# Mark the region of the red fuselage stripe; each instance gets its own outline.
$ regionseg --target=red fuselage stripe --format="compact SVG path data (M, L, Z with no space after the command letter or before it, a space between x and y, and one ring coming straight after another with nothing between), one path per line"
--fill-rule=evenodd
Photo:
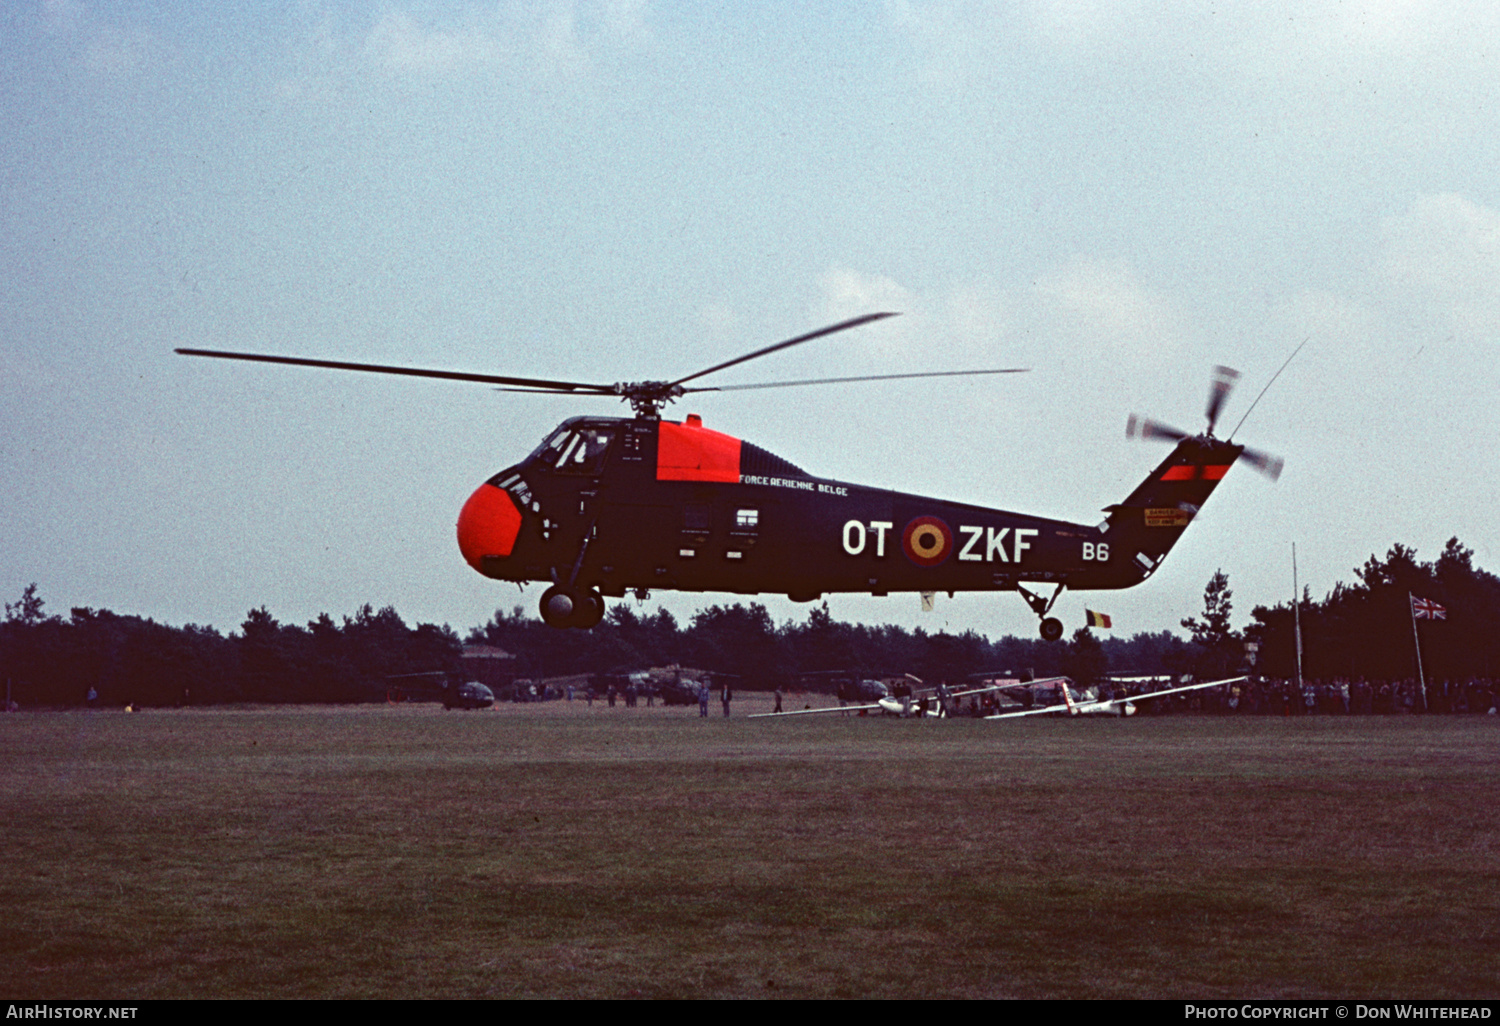
M1201 466L1188 464L1170 467L1162 474L1161 481L1179 481L1200 479L1207 480L1221 480L1227 473L1231 465L1205 465Z

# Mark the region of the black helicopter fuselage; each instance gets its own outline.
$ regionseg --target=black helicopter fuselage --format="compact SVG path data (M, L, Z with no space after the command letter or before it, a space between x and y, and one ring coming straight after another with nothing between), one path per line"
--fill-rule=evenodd
M1077 590L1125 588L1141 582L1155 569L1242 448L1204 437L1186 438L1142 485L1099 524L1084 525L820 478L752 444L703 427L698 417L683 421L587 417L568 419L526 460L497 474L471 496L458 521L459 546L469 564L489 578L544 582L573 593L619 596L634 588L746 594L780 593L802 602L829 593L951 592L1023 589L1027 583L1053 583Z
M1047 613L1065 587L1080 590L1129 588L1151 575L1232 464L1241 457L1274 479L1282 461L1212 436L1216 420L1238 372L1217 367L1203 434L1194 436L1149 419L1131 417L1127 434L1176 442L1173 452L1124 501L1106 508L1107 518L1091 526L822 479L755 445L704 427L696 415L679 422L659 419L663 407L691 393L1023 373L1024 367L937 371L716 386L702 383L709 375L812 341L896 315L867 313L764 347L674 380L585 382L179 347L185 356L490 384L508 392L626 399L637 413L635 419L579 417L563 422L528 459L498 474L471 494L458 519L459 548L472 568L493 579L549 582L540 603L543 620L556 627L592 627L605 615L604 597L656 589L747 594L780 593L804 602L828 593L944 592L1017 590L1041 620L1042 637L1056 641L1064 627ZM1050 599L1028 586L1053 583Z

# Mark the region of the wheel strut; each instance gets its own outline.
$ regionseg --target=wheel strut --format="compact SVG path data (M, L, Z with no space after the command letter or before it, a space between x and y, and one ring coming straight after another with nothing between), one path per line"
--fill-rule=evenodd
M1053 643L1062 637L1064 630L1061 621L1047 615L1054 604L1065 588L1065 584L1060 583L1049 599L1036 594L1017 583L1016 589L1034 612L1040 619L1040 632L1043 639Z

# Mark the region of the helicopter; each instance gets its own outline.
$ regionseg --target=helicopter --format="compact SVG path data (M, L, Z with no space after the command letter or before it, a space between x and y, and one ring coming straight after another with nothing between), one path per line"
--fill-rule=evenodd
M180 355L485 383L509 392L611 397L631 403L634 417L575 416L559 424L529 456L481 483L464 504L456 522L459 551L472 569L492 579L548 584L540 599L540 618L554 628L592 629L606 614L605 598L646 597L653 590L747 594L778 593L803 603L834 593L1017 591L1038 618L1043 639L1060 640L1064 626L1048 613L1064 590L1126 589L1150 578L1232 464L1242 458L1274 479L1282 461L1214 437L1213 429L1237 372L1216 370L1204 432L1193 436L1156 421L1131 416L1127 435L1176 442L1171 454L1097 524L1085 525L826 479L747 441L707 428L697 413L678 421L662 419L662 408L687 394L855 382L1024 372L1025 367L895 374L717 386L689 384L717 372L800 344L896 315L877 311L779 342L677 379L602 384L187 348L175 349Z

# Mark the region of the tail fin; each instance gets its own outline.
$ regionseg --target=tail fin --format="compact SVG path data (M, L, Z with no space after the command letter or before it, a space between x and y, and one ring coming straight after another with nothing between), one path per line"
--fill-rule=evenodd
M1126 587L1144 580L1154 572L1244 449L1240 445L1201 436L1181 439L1168 457L1121 503L1106 508L1109 515L1105 532L1111 551L1108 574L1119 581L1083 586Z

